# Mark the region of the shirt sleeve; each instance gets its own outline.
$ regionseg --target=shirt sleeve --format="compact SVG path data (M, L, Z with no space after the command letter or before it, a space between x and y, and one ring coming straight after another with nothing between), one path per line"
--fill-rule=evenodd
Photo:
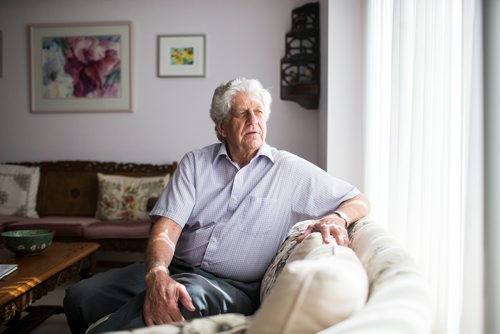
M191 153L187 153L181 160L170 181L160 196L153 209L150 213L150 217L153 223L160 217L165 217L171 219L183 228L192 213L195 202L195 195L194 164L194 155Z
M294 165L296 174L299 181L296 187L293 198L293 209L298 216L319 218L324 216L335 210L341 203L358 195L360 192L356 187L345 181L335 177L318 167L304 160L300 159L300 161Z

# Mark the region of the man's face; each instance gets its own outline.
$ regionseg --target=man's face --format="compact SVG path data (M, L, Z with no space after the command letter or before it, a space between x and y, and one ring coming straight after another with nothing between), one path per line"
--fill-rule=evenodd
M255 94L240 92L233 97L232 107L225 122L218 124L219 133L224 137L228 146L231 155L238 155L242 156L247 155L254 155L265 141L267 131L265 118L264 109L262 104Z

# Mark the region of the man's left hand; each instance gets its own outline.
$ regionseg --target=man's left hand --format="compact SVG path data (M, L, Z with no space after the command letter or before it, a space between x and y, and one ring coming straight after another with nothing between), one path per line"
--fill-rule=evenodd
M349 246L349 240L348 233L345 227L345 223L343 219L339 217L335 214L332 214L315 221L307 227L307 229L296 239L300 243L311 234L314 232L320 232L322 236L324 243L328 243L331 241L331 237L335 238L338 245L343 246Z

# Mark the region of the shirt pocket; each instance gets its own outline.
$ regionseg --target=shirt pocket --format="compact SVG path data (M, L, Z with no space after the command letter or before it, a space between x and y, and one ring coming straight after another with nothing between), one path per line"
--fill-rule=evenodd
M281 227L289 212L287 212L286 207L281 201L273 198L266 198L249 196L244 202L238 216L238 229L248 235L260 235L267 234L273 230L281 230Z

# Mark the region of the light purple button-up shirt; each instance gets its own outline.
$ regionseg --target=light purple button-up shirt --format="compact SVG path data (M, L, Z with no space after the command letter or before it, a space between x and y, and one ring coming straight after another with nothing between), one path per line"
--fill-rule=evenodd
M160 197L151 213L153 220L160 216L170 218L183 228L175 250L176 257L202 269L221 277L250 282L260 280L293 224L302 220L319 218L335 210L342 202L359 194L359 190L346 182L333 177L313 164L295 155L264 144L257 155L244 167L240 169L229 157L225 145L218 143L187 153L180 162L171 180Z

